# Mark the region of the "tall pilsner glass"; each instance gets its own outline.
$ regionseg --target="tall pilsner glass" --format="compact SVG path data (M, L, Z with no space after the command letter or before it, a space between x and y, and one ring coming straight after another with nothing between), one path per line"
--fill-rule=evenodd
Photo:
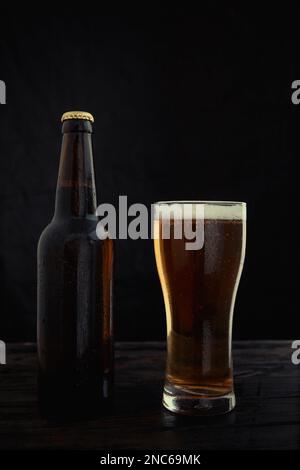
M225 413L233 409L235 405L232 366L232 322L235 299L245 256L246 230L246 204L241 202L174 201L156 203L154 214L154 242L156 262L164 298L167 324L167 351L166 374L163 396L163 405L169 410L180 414L203 415L211 415ZM191 244L192 236L198 237L197 243Z

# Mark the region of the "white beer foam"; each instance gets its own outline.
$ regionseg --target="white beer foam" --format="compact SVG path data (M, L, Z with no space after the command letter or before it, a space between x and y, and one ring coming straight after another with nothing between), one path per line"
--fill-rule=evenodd
M154 219L156 220L160 219L161 220L180 219L185 220L192 219L221 220L239 220L246 221L246 203L242 202L213 202L215 201L208 202L204 201L198 202L179 201L177 202L161 202L155 204Z

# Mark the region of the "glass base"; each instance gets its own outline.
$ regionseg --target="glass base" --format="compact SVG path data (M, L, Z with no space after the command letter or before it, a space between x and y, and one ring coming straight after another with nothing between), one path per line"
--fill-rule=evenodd
M202 389L198 394L196 390L191 391L181 387L173 385L169 383L165 385L163 395L163 406L168 410L174 413L193 416L210 416L224 414L233 410L236 404L234 391L223 395L204 394Z

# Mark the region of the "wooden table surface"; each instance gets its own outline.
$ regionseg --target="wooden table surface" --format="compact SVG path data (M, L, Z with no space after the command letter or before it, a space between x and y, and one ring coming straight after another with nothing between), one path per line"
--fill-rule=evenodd
M237 408L227 415L209 418L193 418L174 415L161 408L161 400L165 355L165 345L161 343L119 343L116 348L116 403L113 415L73 424L51 424L39 417L36 402L36 349L34 344L17 344L7 345L7 364L0 367L0 449L91 449L106 450L129 449L167 450L236 449L300 449L300 366L293 365L291 361L291 341L261 341L257 342L238 342L234 344L235 387L237 399Z

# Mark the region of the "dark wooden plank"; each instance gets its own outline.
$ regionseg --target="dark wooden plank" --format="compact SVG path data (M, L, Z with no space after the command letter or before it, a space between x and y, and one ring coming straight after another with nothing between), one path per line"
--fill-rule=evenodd
M59 448L96 449L292 449L300 448L300 366L294 366L291 362L291 341L264 342L235 342L234 349L235 377L237 400L236 410L228 415L211 418L193 418L176 416L162 409L161 404L161 396L164 373L165 347L164 343L124 343L117 345L116 356L116 406L113 414L100 419L64 425L50 424L39 418L36 405L36 349L34 344L9 345L7 355L8 365L0 367L0 448L5 449Z

